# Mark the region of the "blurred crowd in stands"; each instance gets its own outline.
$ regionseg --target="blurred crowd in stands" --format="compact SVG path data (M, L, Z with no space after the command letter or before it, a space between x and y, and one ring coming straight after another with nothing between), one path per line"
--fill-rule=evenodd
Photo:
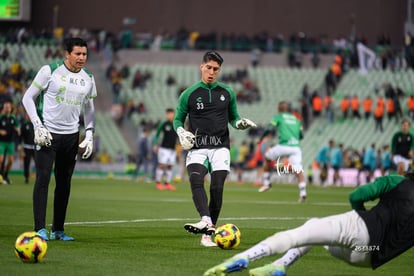
M309 126L309 117L318 118L324 115L328 123L335 120L358 119L367 119L374 118L376 123L376 129L383 131L382 123L384 116L390 120L394 118L397 123L404 117L414 118L414 96L406 94L401 88L392 86L390 83L383 83L381 87L377 90L373 91L372 95L361 97L357 94L344 96L336 103L333 97L328 93L322 97L317 91L311 92L308 85L305 85L302 91L301 108L300 114L305 128Z
M374 50L381 59L383 66L392 66L401 58L405 58L411 68L413 64L414 54L412 35L408 34L399 41L392 42L387 34L379 34L376 41L369 41L363 36L347 38L344 34L337 37L316 36L301 32L293 33L287 36L283 34L277 34L273 35L266 32L260 32L254 35L238 34L225 34L214 33L202 34L196 31L190 31L183 28L179 30L174 34L170 33L155 34L142 32L133 33L128 29L121 30L118 34L103 30L72 29L66 30L59 29L54 31L44 29L39 31L22 28L11 29L0 32L0 41L4 43L36 43L40 41L59 43L67 36L80 36L87 40L91 50L98 51L104 51L109 47L115 54L119 49L132 48L155 50L188 50L192 49L201 50L211 49L223 51L235 51L252 52L252 66L259 62L261 52L269 52L282 53L284 49L288 49L288 58L292 66L300 66L303 54L316 53L314 64L318 64L318 55L341 51L351 59L350 64L357 65L357 57L354 50L356 42L361 42Z
M317 182L324 186L328 185L328 169L334 169L333 182L330 184L341 186L343 185L343 179L341 179L339 172L342 169L357 169L358 172L354 183L359 186L362 183L369 183L372 179L376 170L378 170L382 176L390 171L396 169L395 164L391 161L390 144L380 145L373 143L367 148L363 148L360 150L355 149L353 145L345 145L341 143L338 144L334 139L330 139L327 145L321 146L312 165L312 168L315 172L315 169L320 170L320 174L317 176L321 179L310 181L314 183Z

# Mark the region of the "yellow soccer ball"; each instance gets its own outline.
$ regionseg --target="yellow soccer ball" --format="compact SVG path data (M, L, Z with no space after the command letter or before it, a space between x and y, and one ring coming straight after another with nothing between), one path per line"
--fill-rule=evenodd
M37 263L43 260L47 252L47 242L40 236L39 236L37 232L33 231L28 231L30 232L25 232L18 236L15 243L15 255L22 261L28 263Z
M233 249L239 246L241 239L241 233L239 229L236 225L229 223L220 226L216 228L215 233L215 242L220 248L225 249Z

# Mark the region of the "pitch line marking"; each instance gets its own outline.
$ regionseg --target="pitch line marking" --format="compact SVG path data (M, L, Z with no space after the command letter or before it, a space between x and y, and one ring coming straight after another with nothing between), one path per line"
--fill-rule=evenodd
M65 222L65 225L95 225L110 224L131 223L135 223L158 222L162 222L183 221L187 221L197 219L195 218L161 218L159 219L144 219L122 220L117 220L99 221L95 221L73 222ZM242 221L261 220L282 220L286 221L291 220L306 220L311 218L309 217L227 217L225 218L220 218L220 220Z

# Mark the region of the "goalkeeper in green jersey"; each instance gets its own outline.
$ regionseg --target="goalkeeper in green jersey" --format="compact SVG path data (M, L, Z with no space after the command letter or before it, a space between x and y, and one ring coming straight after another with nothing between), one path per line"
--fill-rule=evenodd
M218 220L221 209L224 183L230 169L230 142L228 124L237 129L246 129L252 127L257 127L255 123L248 119L240 117L237 110L236 96L233 89L217 80L223 60L219 53L213 51L209 51L204 54L200 67L201 80L184 90L180 96L173 124L183 149L188 150L186 165L190 181L194 204L201 218L201 222L184 224L184 228L189 232L197 234L203 234L200 245L209 247L217 245L210 239L215 230L214 226ZM204 187L204 179L208 172L211 176L210 193L210 200L208 203L208 197ZM188 114L189 126L187 131L183 127Z

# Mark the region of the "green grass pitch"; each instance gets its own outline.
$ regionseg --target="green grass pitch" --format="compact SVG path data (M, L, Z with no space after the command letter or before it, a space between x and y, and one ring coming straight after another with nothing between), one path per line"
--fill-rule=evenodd
M268 192L259 194L252 184L225 183L224 202L219 224L234 223L240 228L242 235L240 247L233 250L224 250L217 248L205 248L199 245L200 237L186 232L183 228L184 223L198 221L199 217L194 208L188 183L176 183L178 189L174 191L157 191L153 183L145 183L128 180L74 178L65 229L68 234L75 237L75 242L49 241L46 258L39 264L25 264L17 259L13 251L14 242L19 234L33 229L32 206L33 179L31 184L23 184L23 176L13 176L14 185L0 185L0 275L175 275L202 275L204 271L236 253L249 247L275 232L300 225L309 218L334 214L350 210L347 198L351 189L334 187L325 188L308 186L309 199L306 203L297 203L298 191L295 185L276 185ZM288 270L288 275L408 275L413 271L414 250L412 249L375 271L353 267L332 257L322 247L315 247ZM50 184L47 218L47 224L51 225L54 182ZM278 256L273 256L251 263L251 267L263 265L274 260ZM246 271L234 275L249 275Z

